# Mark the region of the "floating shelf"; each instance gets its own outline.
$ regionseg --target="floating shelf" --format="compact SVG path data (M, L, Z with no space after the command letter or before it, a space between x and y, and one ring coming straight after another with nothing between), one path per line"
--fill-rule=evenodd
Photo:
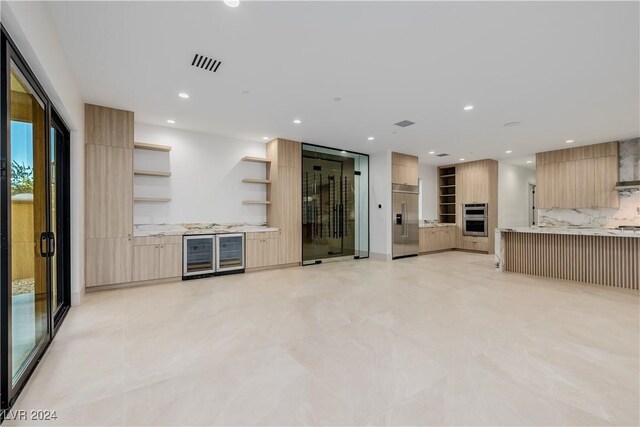
M448 174L446 175L440 175L440 178L443 178L454 177L457 175L455 174Z
M249 200L251 201L244 201L241 203L246 204L253 204L264 205L268 205L272 203L269 201L253 201Z
M171 198L150 197L149 197L134 197L134 202L170 202Z
M246 156L242 158L242 161L252 162L263 163L271 163L271 160L269 159L257 157L250 156Z
M453 194L442 194L439 196L444 197L448 197L452 196L451 197L455 196L455 193L451 193Z
M442 213L439 215L444 216L454 216L457 214L453 213Z
M440 205L454 205L457 203L440 203Z
M455 185L441 185L440 188L451 188L457 186Z
M171 151L172 147L163 145L151 144L136 142L134 144L134 148L139 149L149 150L156 151L167 152Z
M265 184L271 184L271 181L266 179L256 179L246 178L241 181L244 183Z
M171 176L171 172L152 171L142 170L134 170L134 175L149 176L167 177Z

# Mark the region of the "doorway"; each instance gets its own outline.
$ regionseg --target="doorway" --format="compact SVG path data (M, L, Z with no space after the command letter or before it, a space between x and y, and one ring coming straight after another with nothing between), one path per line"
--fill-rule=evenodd
M3 51L8 53L2 57L2 110L0 162L2 183L1 227L0 274L1 282L0 303L0 349L2 365L0 371L0 394L2 409L10 407L33 371L54 335L70 305L69 256L69 131L19 53L3 29L2 34Z

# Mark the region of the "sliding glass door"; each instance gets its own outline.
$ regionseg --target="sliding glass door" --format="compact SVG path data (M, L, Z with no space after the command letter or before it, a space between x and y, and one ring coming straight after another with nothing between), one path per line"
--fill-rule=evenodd
M2 183L1 192L0 299L0 349L2 365L0 372L0 395L3 410L10 406L30 375L52 338L69 305L68 246L69 207L68 156L69 132L53 109L49 101L21 57L3 32L2 83L2 110L0 162Z

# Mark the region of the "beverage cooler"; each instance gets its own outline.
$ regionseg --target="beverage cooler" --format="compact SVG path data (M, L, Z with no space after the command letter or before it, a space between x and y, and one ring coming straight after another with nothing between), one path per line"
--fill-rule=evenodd
M245 237L243 233L233 233L231 234L203 235L189 235L183 237L183 280L193 279L226 274L243 273L245 269Z

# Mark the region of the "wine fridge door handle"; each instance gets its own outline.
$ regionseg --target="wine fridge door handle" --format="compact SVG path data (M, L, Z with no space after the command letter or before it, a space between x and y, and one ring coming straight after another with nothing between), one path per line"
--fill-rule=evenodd
M48 255L49 257L53 257L55 255L56 245L55 233L53 232L49 232L48 240L49 244L49 248Z

